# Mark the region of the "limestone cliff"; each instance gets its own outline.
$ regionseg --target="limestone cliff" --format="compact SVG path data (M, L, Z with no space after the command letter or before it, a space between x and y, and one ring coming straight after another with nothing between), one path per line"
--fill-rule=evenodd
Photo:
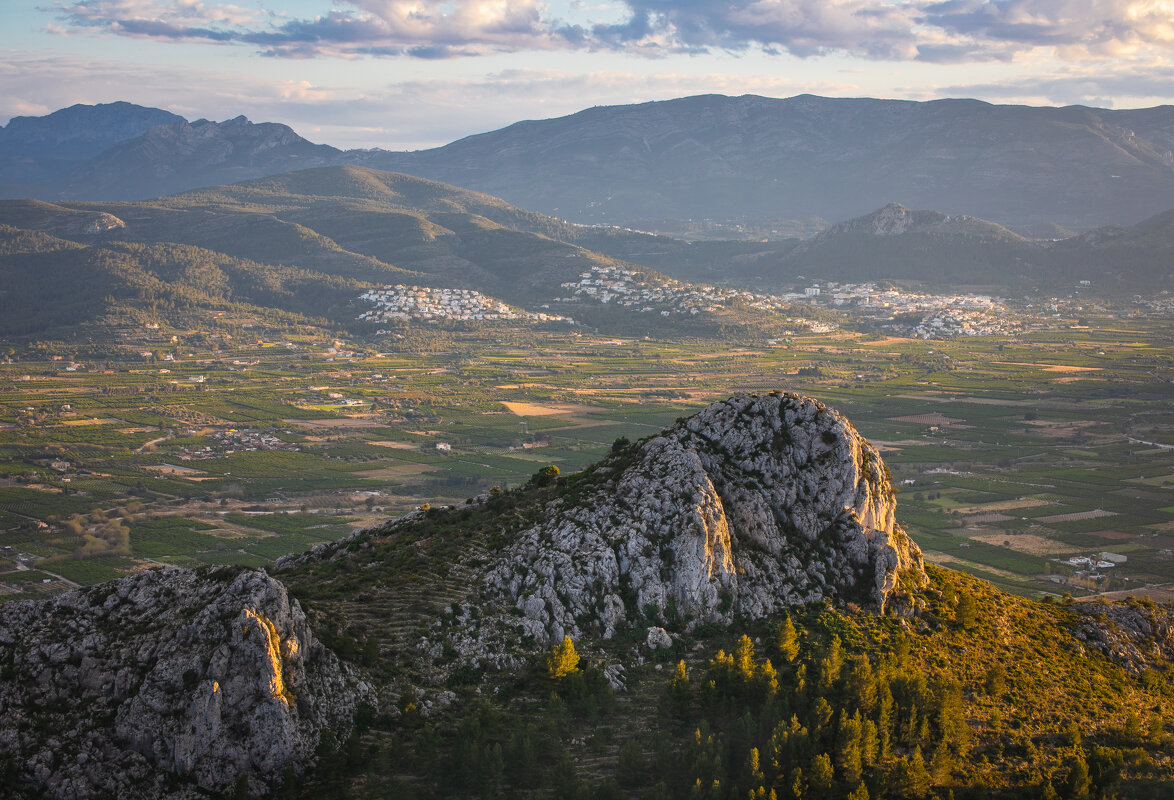
M729 624L735 617L760 618L788 607L825 599L856 602L880 609L905 607L905 590L926 580L920 550L894 521L895 501L887 469L876 452L841 415L812 399L774 393L767 396L739 395L713 405L653 437L610 456L581 481L583 487L547 504L539 522L520 533L486 574L487 591L512 609L457 645L467 652L492 653L485 637L524 635L544 645L565 635L611 637L622 627L637 626L649 618L676 619L689 626L704 623Z
M233 789L243 775L255 792L279 784L287 768L299 775L311 760L323 730L345 733L357 704L370 690L313 637L299 604L289 598L283 585L260 571L208 573L162 568L46 600L5 605L0 620L0 756L16 796L66 798L146 798L195 796L196 788L220 792Z

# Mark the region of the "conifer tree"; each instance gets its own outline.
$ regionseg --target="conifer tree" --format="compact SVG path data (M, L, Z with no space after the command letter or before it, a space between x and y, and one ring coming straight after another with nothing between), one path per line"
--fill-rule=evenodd
M915 798L923 798L928 795L931 785L931 779L928 773L920 747L918 746L914 750L909 762L908 773L908 780L905 790L907 796Z
M938 741L930 760L929 771L934 783L940 784L945 782L949 777L954 765L954 761L944 738Z
M964 591L959 594L957 604L955 608L955 620L958 626L964 629L971 629L977 624L977 610L976 603L972 594L968 591Z
M810 768L809 788L816 797L827 797L834 786L835 781L834 772L830 756L826 753L821 753L812 760Z
M749 682L753 677L755 672L753 643L747 635L742 635L737 644L734 654L734 665L738 679L743 683Z
M879 756L879 744L876 723L867 718L862 720L861 727L861 753L863 765L870 768L875 766L878 762Z
M833 635L819 662L818 684L821 691L827 691L839 680L843 665L842 643L838 636Z
M1070 765L1065 787L1065 797L1071 799L1088 797L1091 782L1088 765L1082 751L1078 750Z
M761 788L765 781L765 776L760 768L759 757L759 752L757 748L751 748L745 766L745 779L752 789Z
M862 732L862 725L859 710L850 718L841 712L839 728L836 740L836 751L835 766L840 780L846 783L853 784L860 782L863 765L863 760L861 744Z
M788 615L779 626L776 642L776 649L785 663L793 663L799 652L798 636L792 621Z
M556 645L547 660L547 668L550 678L560 679L577 671L580 658L577 653L572 639L568 634L560 645Z

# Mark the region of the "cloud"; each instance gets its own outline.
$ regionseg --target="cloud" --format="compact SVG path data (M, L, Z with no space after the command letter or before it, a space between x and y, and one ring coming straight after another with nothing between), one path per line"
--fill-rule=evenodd
M996 42L1019 47L1054 47L1061 51L1072 50L1071 55L1086 54L1117 55L1147 46L1174 47L1174 3L1166 0L947 0L925 6L923 21L926 25L977 42Z
M286 19L284 15L225 4L205 3L194 0L59 0L54 7L59 23L73 29L148 39L257 45L267 55L292 57L327 56L407 56L431 58L481 54L500 51L539 50L564 47L579 35L574 29L563 30L544 17L544 5L536 0L343 0L343 4L311 19Z
M623 0L622 5L564 4L565 11L590 21L571 23L560 19L543 0L343 0L313 18L293 19L264 9L195 0L55 0L56 20L68 30L85 30L146 39L253 45L270 56L301 58L316 56L446 58L508 52L564 50L619 51L656 57L676 53L743 52L749 50L802 57L843 54L874 60L948 62L1009 59L1045 47L1062 57L1117 56L1145 48L1174 49L1174 0L791 0Z
M1136 59L1110 64L1064 64L1035 72L1028 76L993 82L938 85L918 94L927 99L931 97L978 97L991 102L1036 105L1086 105L1094 107L1142 107L1171 102L1170 86L1174 86L1174 64L1146 59Z

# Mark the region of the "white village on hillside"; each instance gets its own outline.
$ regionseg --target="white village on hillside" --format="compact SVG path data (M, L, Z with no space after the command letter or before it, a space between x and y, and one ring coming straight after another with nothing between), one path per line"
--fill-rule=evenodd
M512 307L505 303L474 290L396 285L390 285L378 290L371 290L361 295L360 299L373 304L375 308L360 315L357 319L374 322L421 320L428 322L451 321L517 320L573 323L573 319L563 316L531 312Z

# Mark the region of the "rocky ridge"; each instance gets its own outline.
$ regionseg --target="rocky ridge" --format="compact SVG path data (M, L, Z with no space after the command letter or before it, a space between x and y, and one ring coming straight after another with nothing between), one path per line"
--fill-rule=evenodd
M311 761L324 730L344 736L358 704L371 695L371 689L313 637L299 604L287 595L284 585L260 571L157 569L42 601L6 604L0 625L0 758L14 796L65 798L179 798L232 790L243 779L254 793L278 786L288 773L298 776Z
M739 395L713 405L653 437L613 454L584 479L583 485L546 504L539 523L522 531L486 571L484 595L495 598L501 611L457 627L455 647L471 659L499 665L508 643L522 637L546 646L566 636L611 638L623 629L674 622L686 628L766 617L788 607L825 600L857 602L880 610L905 611L911 607L908 591L926 581L920 550L896 523L894 494L882 459L843 416L812 399L774 393L766 396Z

